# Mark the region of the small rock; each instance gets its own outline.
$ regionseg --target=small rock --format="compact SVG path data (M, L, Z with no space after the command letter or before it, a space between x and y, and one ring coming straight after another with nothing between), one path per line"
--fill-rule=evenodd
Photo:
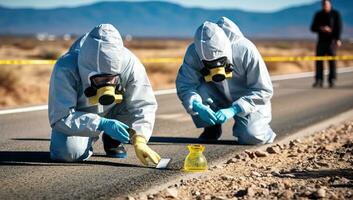
M258 168L258 166L256 164L252 163L249 165L254 168Z
M293 173L297 172L302 172L303 170L299 167L295 167L297 168L293 168L288 171Z
M312 167L314 168L312 169L320 169L320 166L316 163L314 163Z
M255 153L248 150L243 151L252 159L256 158L255 157Z
M127 196L126 199L127 200L135 200L135 198L131 196Z
M340 198L333 192L329 191L328 194L328 199L335 200L339 200Z
M275 170L270 173L274 176L281 176L280 172L277 170Z
M335 135L333 139L333 142L338 142L340 140L340 136L339 135Z
M285 189L287 189L291 188L291 183L289 181L285 180L284 179L283 184Z
M316 164L322 167L329 167L331 166L327 163L321 162L317 162Z
M246 191L247 191L247 195L250 197L254 197L256 193L256 188L252 186L250 187L248 187Z
M192 193L194 196L200 196L202 194L198 191L196 191Z
M147 200L148 199L146 195L142 194L141 193L137 199L142 200Z
M223 180L234 180L234 177L229 175L222 175L221 178Z
M306 190L303 194L303 195L308 197L308 196L312 195L312 192L310 190Z
M147 194L147 199L153 199L154 197L154 195L153 194L149 194L148 196Z
M281 174L282 177L295 178L295 175L293 174Z
M261 177L261 174L255 171L252 171L251 174L253 176Z
M211 200L212 198L212 196L210 195L206 195L204 198L204 200Z
M299 144L303 142L299 139L295 139L294 141L293 139L293 142Z
M325 198L326 196L326 190L322 188L319 189L313 193L313 196L316 198Z
M246 190L242 189L238 191L233 195L236 197L243 197L247 194L247 190L245 189Z
M306 166L305 171L313 171L313 168L309 167L307 167Z
M237 158L233 158L229 160L226 162L226 164L237 163Z
M216 165L218 166L214 166L213 169L223 169L225 167L222 165Z
M284 145L278 144L275 145L281 150L284 150L285 149Z
M262 189L258 189L258 191L256 193L260 196L267 196L271 193L270 192L269 190L265 188L260 188Z
M247 180L246 179L245 177L241 176L240 177L239 175L238 180L243 181Z
M225 200L229 198L221 196L217 196L211 199L214 200Z
M294 193L292 191L288 190L284 191L283 193L281 193L280 197L283 199L292 199L294 195Z
M260 150L256 150L258 151L255 151L255 155L258 157L266 157L269 155L265 152Z
M166 197L173 198L177 198L178 196L178 190L175 188L169 188L165 189L165 191Z
M277 146L271 146L273 147L269 147L265 150L269 153L272 154L276 154L280 153L280 148Z

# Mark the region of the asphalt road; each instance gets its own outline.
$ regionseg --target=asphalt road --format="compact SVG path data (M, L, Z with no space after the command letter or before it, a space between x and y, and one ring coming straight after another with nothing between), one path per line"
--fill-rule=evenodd
M195 129L190 119L181 106L175 94L157 96L159 107L154 134L149 145L164 157L169 157L173 159L169 170L159 170L143 167L135 156L132 146L128 145L129 158L125 159L106 158L100 140L95 145L95 155L85 162L79 163L57 163L50 161L48 149L50 137L50 131L47 118L47 111L40 111L14 114L0 115L0 199L104 199L113 197L117 198L125 196L129 193L141 191L150 187L174 178L180 174L184 159L188 152L187 144L198 143L197 138L201 130ZM353 72L339 74L339 81L334 89L325 88L319 89L311 88L312 78L303 78L278 81L274 81L275 93L273 100L273 119L272 126L279 137L283 137L305 127L353 108ZM206 144L206 150L205 154L209 162L219 159L230 153L247 148L247 146L237 145L231 132L231 125L229 122L224 128L222 139L215 144Z

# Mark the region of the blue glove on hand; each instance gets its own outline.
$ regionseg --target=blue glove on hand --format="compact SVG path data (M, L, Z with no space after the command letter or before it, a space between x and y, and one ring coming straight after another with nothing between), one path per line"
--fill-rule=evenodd
M228 108L219 110L215 115L217 119L217 122L221 124L225 123L225 122L231 118L233 118L237 113L241 112L241 108L237 105L233 105L235 106L232 106Z
M117 140L123 143L128 143L129 141L129 134L127 130L129 127L125 124L117 120L111 119L101 118L98 128L99 131L104 131L104 133L105 133L115 140Z
M200 118L205 122L210 125L215 125L217 121L217 119L213 110L210 108L197 101L193 101L193 106L192 110L195 112L197 112Z

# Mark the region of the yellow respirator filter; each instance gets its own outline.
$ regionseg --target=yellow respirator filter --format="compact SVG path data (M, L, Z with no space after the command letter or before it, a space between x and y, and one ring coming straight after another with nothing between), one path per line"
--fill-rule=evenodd
M97 94L94 96L89 98L89 103L93 105L100 103L100 104L104 105L108 105L114 103L121 103L123 99L123 95L121 94L116 94L115 91L115 87L113 86L104 86L106 87L102 87L97 90Z
M223 79L227 79L232 78L232 72L226 72L224 67L216 67L218 68L214 68L210 69L210 74L204 77L206 82L210 82L212 81L219 82L225 80Z

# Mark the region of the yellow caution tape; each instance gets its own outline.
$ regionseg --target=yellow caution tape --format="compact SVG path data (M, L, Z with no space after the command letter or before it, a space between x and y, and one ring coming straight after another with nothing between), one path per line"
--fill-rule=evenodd
M288 57L285 56L281 57L264 57L264 61L267 62L286 62L305 61L320 61L339 60L353 60L353 55L346 55L342 56L306 56Z
M0 65L51 65L55 64L56 60L0 60Z
M306 61L318 61L339 60L353 60L353 55L344 55L340 56L294 56L290 57L286 56L270 57L263 57L264 61L267 62L285 62ZM56 60L0 60L0 65L51 65L55 64ZM183 60L183 58L169 57L165 57L167 58L145 58L141 59L142 63L181 63Z

